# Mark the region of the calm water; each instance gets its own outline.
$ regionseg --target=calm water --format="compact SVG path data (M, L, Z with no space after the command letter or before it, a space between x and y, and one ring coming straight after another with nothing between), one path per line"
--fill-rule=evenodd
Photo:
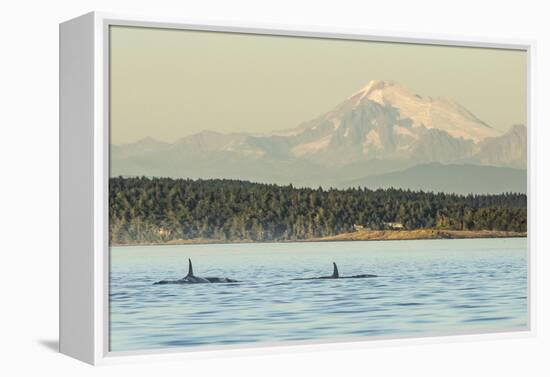
M403 336L442 333L512 330L526 328L528 319L527 300L527 239L484 239L480 240L451 240L307 243L111 247L111 351L122 351L207 345L212 346L244 343L344 339L373 336ZM228 277L242 281L238 283L181 285L151 285L156 281L166 278L179 278L186 275L188 257L193 259L195 275ZM332 273L332 260L338 264L341 276L367 273L378 274L379 278L365 279L290 281L297 277L328 275Z

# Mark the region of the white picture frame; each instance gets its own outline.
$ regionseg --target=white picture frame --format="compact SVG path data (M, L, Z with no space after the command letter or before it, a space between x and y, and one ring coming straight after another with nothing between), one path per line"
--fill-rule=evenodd
M137 16L92 12L60 24L60 352L91 364L104 364L133 361L213 357L231 355L294 352L298 350L347 349L396 344L412 344L535 336L535 271L534 228L536 194L534 187L534 134L536 130L533 121L534 65L535 42L523 40L493 39L411 33L398 33L283 25L247 24ZM140 352L109 352L108 293L109 266L108 221L109 125L109 80L108 63L109 45L108 30L111 25L137 26L224 32L341 39L511 49L527 51L528 64L527 122L528 136L528 250L529 324L527 331L484 334L466 334L419 338L345 339L341 341L324 343L314 342L296 344L201 348L200 352L193 349L176 349Z

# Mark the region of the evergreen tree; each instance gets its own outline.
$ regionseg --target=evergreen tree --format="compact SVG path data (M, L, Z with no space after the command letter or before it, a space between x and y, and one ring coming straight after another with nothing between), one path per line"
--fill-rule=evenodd
M527 199L525 194L509 193L494 195L461 195L393 189L370 190L365 188L352 188L344 190L300 188L222 179L201 180L158 178L118 178L110 178L109 202L110 242L117 244L152 242L164 242L180 239L203 239L269 241L296 240L328 236L353 231L355 223L374 230L385 228L385 223L392 222L402 223L406 229L431 228L457 230L496 230L525 232L527 228Z

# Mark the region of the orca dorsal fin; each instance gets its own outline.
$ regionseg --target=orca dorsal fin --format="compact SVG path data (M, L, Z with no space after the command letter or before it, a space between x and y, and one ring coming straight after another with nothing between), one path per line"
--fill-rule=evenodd
M335 262L333 262L333 273L331 277L334 278L339 278L339 274L337 266Z
M189 263L188 273L187 275L188 277L192 277L194 276L192 263L190 258L188 259Z

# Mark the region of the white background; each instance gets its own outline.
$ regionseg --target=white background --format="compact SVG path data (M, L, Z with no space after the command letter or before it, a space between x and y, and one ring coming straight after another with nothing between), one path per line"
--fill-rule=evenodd
M544 1L504 1L493 2L476 0L434 1L415 0L389 1L360 1L332 0L328 1L242 0L210 1L160 0L36 1L21 0L1 3L0 112L2 135L0 139L1 168L0 219L1 238L0 287L2 305L0 309L0 374L4 376L17 375L56 374L64 376L110 375L155 376L167 375L312 376L411 375L434 376L550 376L549 286L548 197L549 188L547 170L550 119L549 115L550 13ZM186 18L354 28L379 31L430 33L453 36L537 39L537 48L535 80L536 174L538 195L536 199L537 271L538 304L536 309L538 334L535 338L446 343L430 342L419 345L406 345L361 349L282 354L93 368L54 352L58 335L58 23L91 10L99 10Z

